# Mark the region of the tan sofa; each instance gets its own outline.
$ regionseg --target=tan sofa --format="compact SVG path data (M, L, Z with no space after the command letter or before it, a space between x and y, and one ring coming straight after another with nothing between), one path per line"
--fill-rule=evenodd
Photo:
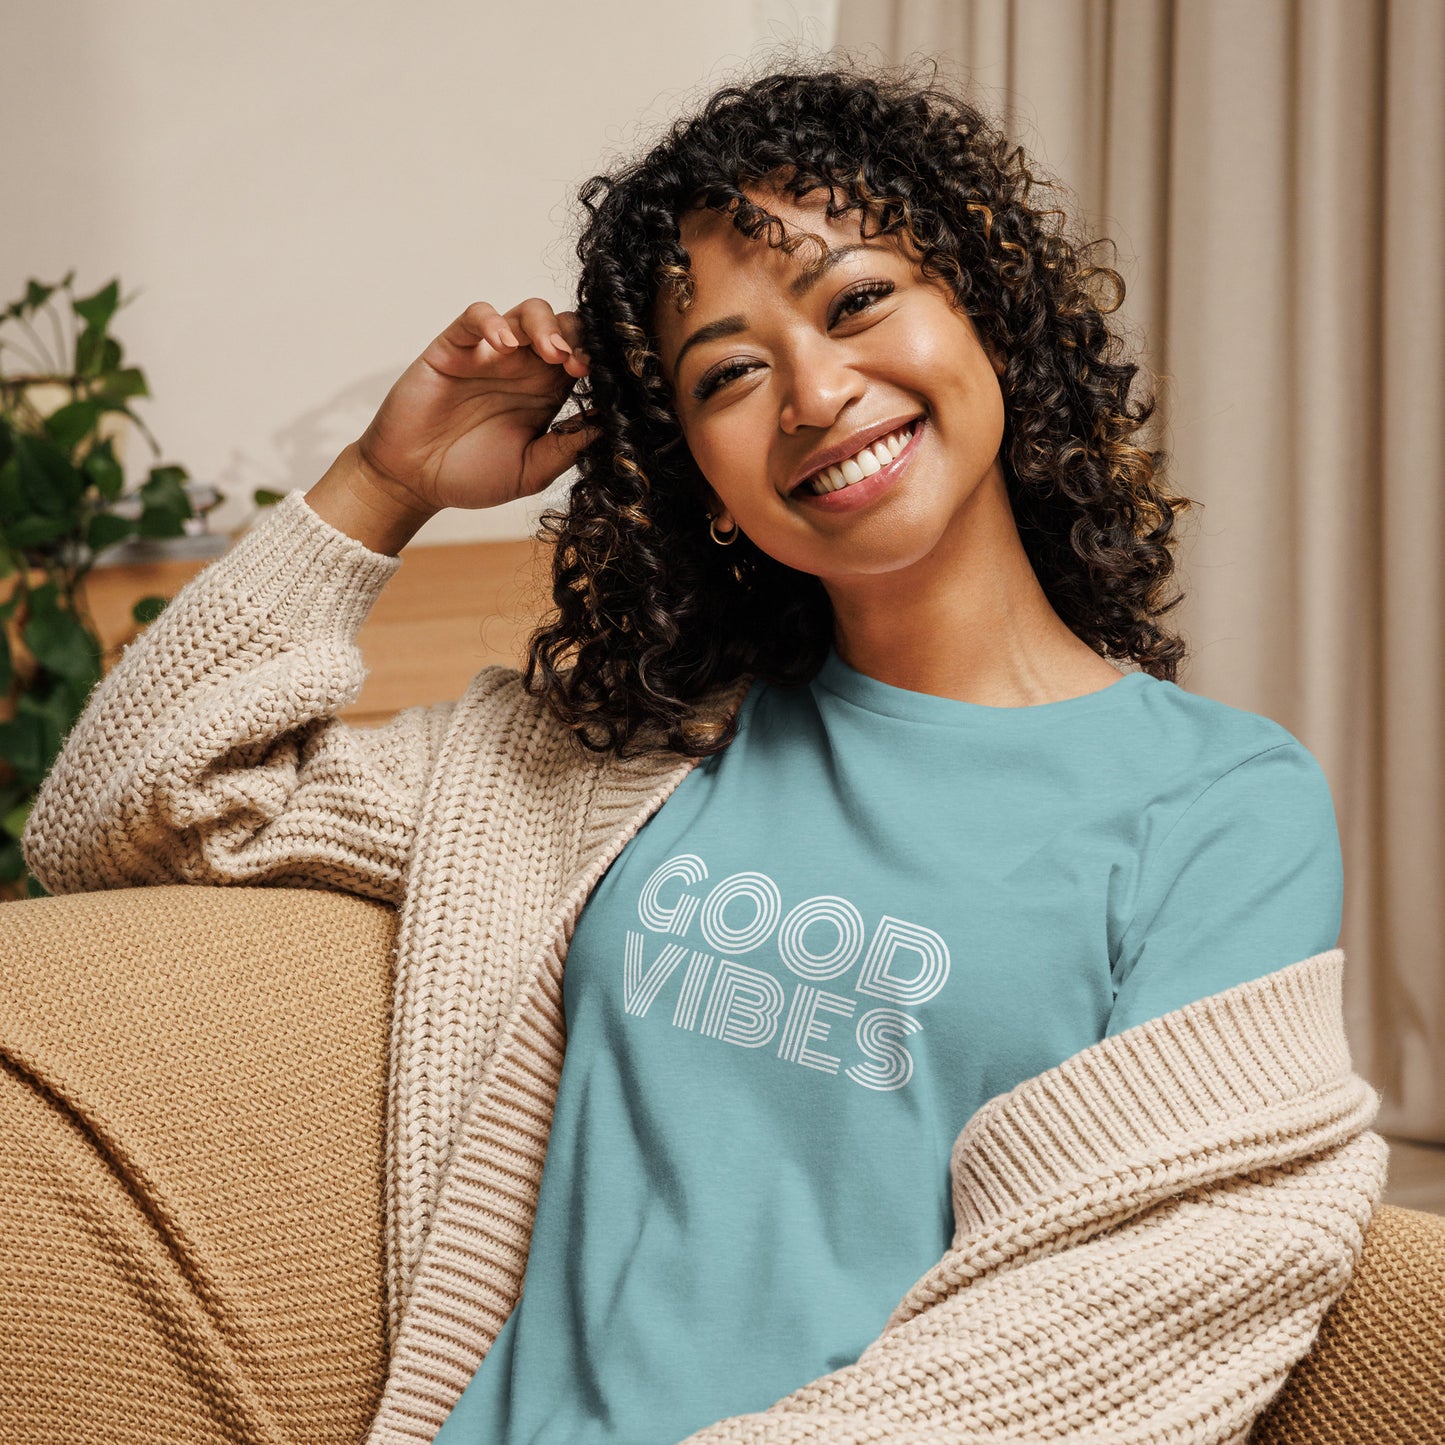
M311 1442L360 1440L378 1398L384 1370L382 1231L384 1100L394 911L368 900L309 888L158 886L0 904L0 1440L7 1442ZM1445 1217L1381 1205L1348 1288L1250 1440L1275 1445L1445 1442Z

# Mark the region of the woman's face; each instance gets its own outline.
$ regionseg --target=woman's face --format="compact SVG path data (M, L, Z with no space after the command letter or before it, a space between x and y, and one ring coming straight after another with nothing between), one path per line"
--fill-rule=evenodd
M893 238L861 239L859 212L832 221L824 215L826 191L797 202L759 191L751 196L789 226L821 235L831 249L827 266L817 270L818 249L807 241L792 255L741 235L724 216L703 209L684 216L680 237L692 260L694 303L681 314L665 295L656 305L654 323L683 435L710 489L719 532L735 526L779 563L825 580L899 571L943 551L960 558L968 505L987 478L994 499L1005 497L999 453L1003 434L1002 363L991 360L967 315L954 305L945 282L925 279ZM819 496L798 481L845 455L840 477L851 484ZM880 437L870 457L856 455Z

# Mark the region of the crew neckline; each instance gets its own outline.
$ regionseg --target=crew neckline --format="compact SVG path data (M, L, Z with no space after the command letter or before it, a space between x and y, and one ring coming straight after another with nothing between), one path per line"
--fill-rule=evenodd
M967 722L1003 726L1030 725L1040 721L1069 718L1117 706L1155 679L1143 671L1122 672L1118 681L1089 693L1046 703L1022 706L1000 706L981 704L897 687L862 673L845 663L832 645L813 683L854 705L884 715L925 722Z

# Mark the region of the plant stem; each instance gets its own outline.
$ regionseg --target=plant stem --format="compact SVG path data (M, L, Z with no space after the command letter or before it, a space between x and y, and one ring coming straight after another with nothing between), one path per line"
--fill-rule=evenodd
M46 348L38 334L22 314L15 318L28 334L42 355L45 353ZM63 366L63 358L53 363L53 369L59 371Z
M50 319L52 329L54 333L57 347L57 354L61 367L65 365L67 355L60 326L58 310L53 304L48 304L46 309Z
M0 350L7 349L13 351L27 359L27 363L35 367L38 371L43 372L47 370L46 364L12 342L0 341Z

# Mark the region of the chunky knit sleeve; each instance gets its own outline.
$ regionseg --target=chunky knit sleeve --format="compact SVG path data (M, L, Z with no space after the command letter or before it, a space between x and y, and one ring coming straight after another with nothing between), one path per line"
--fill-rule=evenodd
M986 1442L1064 1440L1084 1445L1240 1445L1311 1344L1326 1311L1347 1285L1383 1187L1389 1151L1370 1128L1380 1096L1350 1068L1341 1012L1342 951L1337 948L1116 1034L982 1106L961 1134L952 1153L956 1231L950 1250L914 1285L858 1360L802 1387L760 1412L732 1417L690 1435L684 1445L862 1445L982 1445Z
M426 784L454 705L451 701L406 709L379 728L354 728L333 715L358 697L366 672L355 636L402 559L376 553L326 522L294 491L263 516L218 559L184 586L96 686L38 793L21 841L28 868L48 891L59 894L156 883L269 884L336 889L399 904Z

